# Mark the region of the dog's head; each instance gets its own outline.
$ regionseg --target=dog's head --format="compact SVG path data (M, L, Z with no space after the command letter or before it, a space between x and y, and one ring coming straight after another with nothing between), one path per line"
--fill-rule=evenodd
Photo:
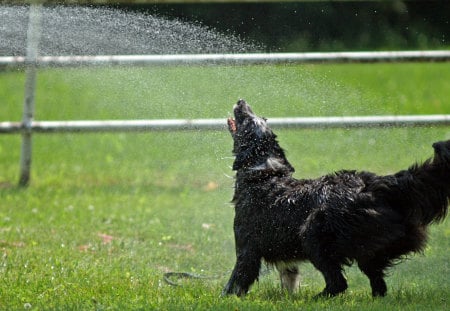
M434 152L433 163L439 165L443 165L448 168L450 168L450 140L446 140L448 141L444 141L436 142L432 145L434 149Z
M239 169L258 171L274 172L284 174L290 174L295 171L286 158L283 150L279 145L276 139L276 136L268 126L265 118L262 118L255 115L249 105L243 100L239 100L233 109L234 118L228 118L228 127L234 141L233 153L236 157L233 166L233 170L241 170Z

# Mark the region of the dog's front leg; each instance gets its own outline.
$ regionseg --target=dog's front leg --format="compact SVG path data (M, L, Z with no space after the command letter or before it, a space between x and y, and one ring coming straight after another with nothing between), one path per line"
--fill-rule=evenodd
M261 257L256 256L250 252L246 252L244 253L238 254L236 263L230 278L228 282L224 288L222 292L222 296L234 294L238 296L244 296L248 291L250 287L254 282L258 278L261 264Z

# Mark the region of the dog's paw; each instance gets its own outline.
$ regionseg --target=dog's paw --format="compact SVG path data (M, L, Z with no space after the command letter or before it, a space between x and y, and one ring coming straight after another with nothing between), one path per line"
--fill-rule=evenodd
M239 297L243 297L247 294L247 290L242 288L241 286L234 284L233 285L227 284L223 290L221 294L221 297L227 297L225 296L235 295Z

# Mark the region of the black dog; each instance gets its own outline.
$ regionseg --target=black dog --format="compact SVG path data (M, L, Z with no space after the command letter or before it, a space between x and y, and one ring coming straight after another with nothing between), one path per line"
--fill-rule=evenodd
M297 180L291 176L294 170L277 141L276 136L266 124L266 120L255 115L245 101L241 100L234 107L234 119L228 119L228 126L234 140L235 161L232 169L237 171L234 196L235 212L234 227L237 261L230 279L224 289L223 294L245 295L254 281L258 278L262 259L276 267L280 274L282 286L292 293L299 287L298 262L308 260L323 274L327 286L320 295L333 296L346 291L347 283L342 272L343 266L356 261L360 269L369 278L373 296L385 296L387 289L384 279L386 269L394 264L407 253L423 251L427 238L427 226L431 223L440 221L446 216L450 194L450 141L433 143L434 157L393 175L379 176L368 172L342 171L311 180Z

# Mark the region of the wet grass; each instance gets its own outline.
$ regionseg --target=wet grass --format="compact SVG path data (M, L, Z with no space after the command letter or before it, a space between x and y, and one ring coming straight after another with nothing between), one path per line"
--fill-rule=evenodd
M319 273L306 263L302 265L303 285L299 294L289 297L279 289L275 272L265 274L245 299L218 297L234 263L234 245L232 231L233 210L230 203L233 181L225 175L231 175L231 139L225 130L218 131L123 134L56 134L35 136L32 182L28 189L17 188L20 137L11 135L0 137L0 309L143 309L176 310L208 309L219 310L327 310L448 310L450 229L450 221L431 227L430 243L423 255L416 255L393 269L388 279L388 296L383 299L372 299L368 282L355 267L346 270L350 288L346 294L331 300L315 300L313 296L323 288L323 281ZM156 118L226 118L238 96L246 98L258 113L268 116L304 116L442 113L450 113L450 64L378 64L374 65L348 65L163 68L45 70L39 73L36 118L40 120ZM320 130L281 130L277 133L300 177L312 177L343 168L367 169L380 173L393 172L431 156L431 142L450 138L450 128L404 128L396 129ZM1 72L0 77L0 120L20 120L24 77L21 72ZM180 280L181 287L168 286L161 278L165 271L185 271L215 277L203 280Z

